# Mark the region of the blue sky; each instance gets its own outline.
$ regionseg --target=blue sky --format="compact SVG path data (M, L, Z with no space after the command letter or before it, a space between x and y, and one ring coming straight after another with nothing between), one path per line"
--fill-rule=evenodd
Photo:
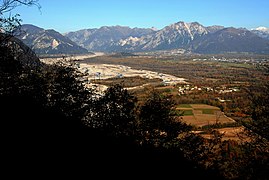
M269 27L269 0L161 0L102 0L38 0L41 7L40 11L35 7L20 7L13 10L13 14L18 13L20 14L24 24L33 24L46 29L54 29L62 33L81 29L94 28L98 28L102 26L109 26L118 25L134 27L143 27L147 28L154 27L160 29L166 26L179 21L192 22L198 22L205 26L216 25L222 25L226 27L244 27L249 29L261 26Z

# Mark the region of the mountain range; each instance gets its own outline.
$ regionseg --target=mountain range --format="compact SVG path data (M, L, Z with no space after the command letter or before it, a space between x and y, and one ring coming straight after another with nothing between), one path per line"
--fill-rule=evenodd
M132 28L125 26L104 26L99 28L87 29L61 34L53 30L47 30L31 25L22 25L21 29L26 32L18 37L38 53L84 53L88 51L119 52L134 52L149 51L164 50L181 49L188 52L204 54L233 53L250 53L269 54L269 28L261 27L254 29L248 30L244 28L238 28L219 26L204 26L197 22L192 22L188 23L181 21L162 28L164 29L157 30L154 28Z
M82 47L77 45L77 44L53 29L46 30L42 28L33 25L27 24L25 24L20 27L15 34L17 34L17 37L20 39L27 45L35 51L35 53L40 54L77 54L86 53L89 51L88 50Z
M269 28L263 27L259 27L255 29L250 30L252 31L252 32L263 38L268 39L269 39Z

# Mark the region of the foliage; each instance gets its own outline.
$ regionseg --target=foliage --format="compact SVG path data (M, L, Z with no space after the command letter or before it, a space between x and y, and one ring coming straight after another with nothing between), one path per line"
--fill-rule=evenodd
M137 134L138 129L134 130L137 120L135 114L135 98L120 86L110 87L103 96L98 96L85 88L79 80L79 76L73 68L59 65L41 66L35 70L30 70L26 68L9 53L3 53L9 51L1 51L1 76L1 91L0 97L1 113L1 128L6 130L4 135L3 150L5 154L12 154L7 160L3 160L4 163L8 161L19 164L22 170L29 168L36 170L42 171L42 167L49 165L58 169L58 165L73 172L75 168L83 169L89 172L90 166L101 162L103 170L110 169L115 166L115 162L120 164L116 166L127 171L125 172L133 172L131 167L140 163L140 167L144 167L150 166L151 168L162 170L164 175L172 169L170 168L176 168L172 162L183 162L180 166L184 173L188 170L197 171L181 154L177 149L170 149L156 148L152 146L145 146L139 147L131 140L122 140L122 137L129 137ZM171 122L169 117L159 114L165 122L160 125L165 125L165 128L158 126L157 128L166 130L169 136L173 138L177 135L172 130L177 123ZM145 173L152 176L155 176L142 168L137 174ZM169 109L163 108L162 112L166 112L166 115L170 115ZM8 66L16 65L16 71ZM26 161L31 163L29 165L21 164ZM155 107L154 100L149 104ZM98 125L93 128L91 122ZM82 166L79 160L85 162ZM165 166L161 165L162 163L169 164ZM87 123L85 127L81 122ZM163 101L161 97L158 103ZM161 103L155 106L160 107Z
M72 158L83 160L87 164L85 170L89 171L89 164L101 163L104 170L115 166L115 162L119 163L121 168L125 168L128 172L132 172L131 164L140 167L138 174L144 171L148 173L148 166L154 169L153 175L162 174L177 175L181 169L180 175L186 174L190 177L198 177L202 174L207 173L219 179L223 176L227 179L267 179L269 170L268 159L269 159L267 122L268 118L268 86L259 88L253 99L252 121L248 126L252 133L249 141L244 141L240 143L222 140L222 135L216 131L211 131L211 139L206 139L196 134L190 132L190 127L180 121L174 109L174 104L170 96L165 96L154 91L137 107L137 101L135 96L119 85L109 87L104 94L98 94L93 90L86 89L81 79L82 75L71 66L66 66L65 64L41 65L34 69L26 66L16 54L17 52L7 46L2 45L0 51L0 94L1 116L1 130L8 130L4 135L4 151L12 154L11 162L26 162L30 158L43 157L42 161L37 163L50 162L51 164L60 158L60 164L66 167L72 164L79 165L79 161L71 162ZM192 170L191 175L186 170ZM216 123L216 127L222 126ZM31 154L34 150L37 154ZM76 147L74 151L71 147ZM36 164L36 160L31 163Z
M256 179L263 180L268 179L269 175L269 143L264 138L258 137L256 136L251 142L247 142L243 144L241 148L243 156L242 157L241 161L240 166L238 169L240 174L243 174L245 179Z
M46 95L48 104L48 106L53 107L57 107L60 111L64 113L68 116L74 118L82 119L85 115L86 110L91 104L94 92L90 90L86 90L82 82L78 80L81 75L72 68L73 67L57 65L53 65L43 69L42 76L46 81L44 85L43 90L45 90Z
M107 89L104 95L99 98L95 100L93 108L88 113L88 118L86 122L90 127L97 128L101 129L107 133L114 136L132 135L134 130L135 122L135 116L134 114L136 98L130 94L118 84Z
M19 14L11 15L11 11L16 8L23 5L24 6L36 6L40 9L41 7L38 2L38 0L2 0L0 6L0 30L5 33L7 34L11 34L12 35L16 29L20 26L22 21ZM7 17L4 15L8 13L10 13L8 17Z
M260 87L258 92L251 93L252 101L252 119L251 123L246 125L249 129L255 133L259 134L262 137L268 140L269 140L269 108L268 104L269 100L269 83L267 82L266 84Z
M159 94L153 91L149 96L144 104L140 107L139 112L139 117L138 126L141 137L142 143L148 144L152 144L156 146L162 145L163 143L171 141L176 138L177 138L180 133L185 132L190 130L190 126L189 126L177 119L175 113L172 109L174 106L173 102L167 97L163 97Z
M206 130L210 129L214 128L212 129L221 128L234 127L238 127L242 126L242 124L237 122L232 122L228 123L217 123L209 125L206 125L199 128L198 129Z

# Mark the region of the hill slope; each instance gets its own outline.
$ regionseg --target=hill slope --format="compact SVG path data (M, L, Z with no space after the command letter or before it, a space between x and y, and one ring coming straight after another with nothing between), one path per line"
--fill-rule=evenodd
M46 30L33 25L32 25L24 24L26 25L22 25L20 29L18 34L19 34L18 38L22 40L25 44L32 48L37 54L76 54L85 53L89 52L86 49L79 46L68 38L64 36L58 32L54 30Z
M260 37L249 31L244 29L228 28L224 28L224 29L217 31L214 33L208 34L200 38L193 41L190 47L190 48L193 52L205 54L210 53L222 53L233 52L237 53L237 52L260 53L269 53L269 41Z

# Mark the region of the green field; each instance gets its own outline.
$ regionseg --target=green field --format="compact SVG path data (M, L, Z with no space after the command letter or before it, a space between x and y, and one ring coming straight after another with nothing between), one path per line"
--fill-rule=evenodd
M214 114L215 112L215 110L213 109L202 109L202 114Z
M177 110L184 113L182 113L183 117L183 121L184 121L188 124L194 125L200 127L205 125L214 124L217 122L220 123L227 123L234 122L234 120L230 118L229 118L222 113L218 107L208 105L204 104L181 104L177 106Z
M191 104L181 104L176 107L180 108L193 108L189 105Z
M192 110L183 110L183 116L187 116L194 115Z

